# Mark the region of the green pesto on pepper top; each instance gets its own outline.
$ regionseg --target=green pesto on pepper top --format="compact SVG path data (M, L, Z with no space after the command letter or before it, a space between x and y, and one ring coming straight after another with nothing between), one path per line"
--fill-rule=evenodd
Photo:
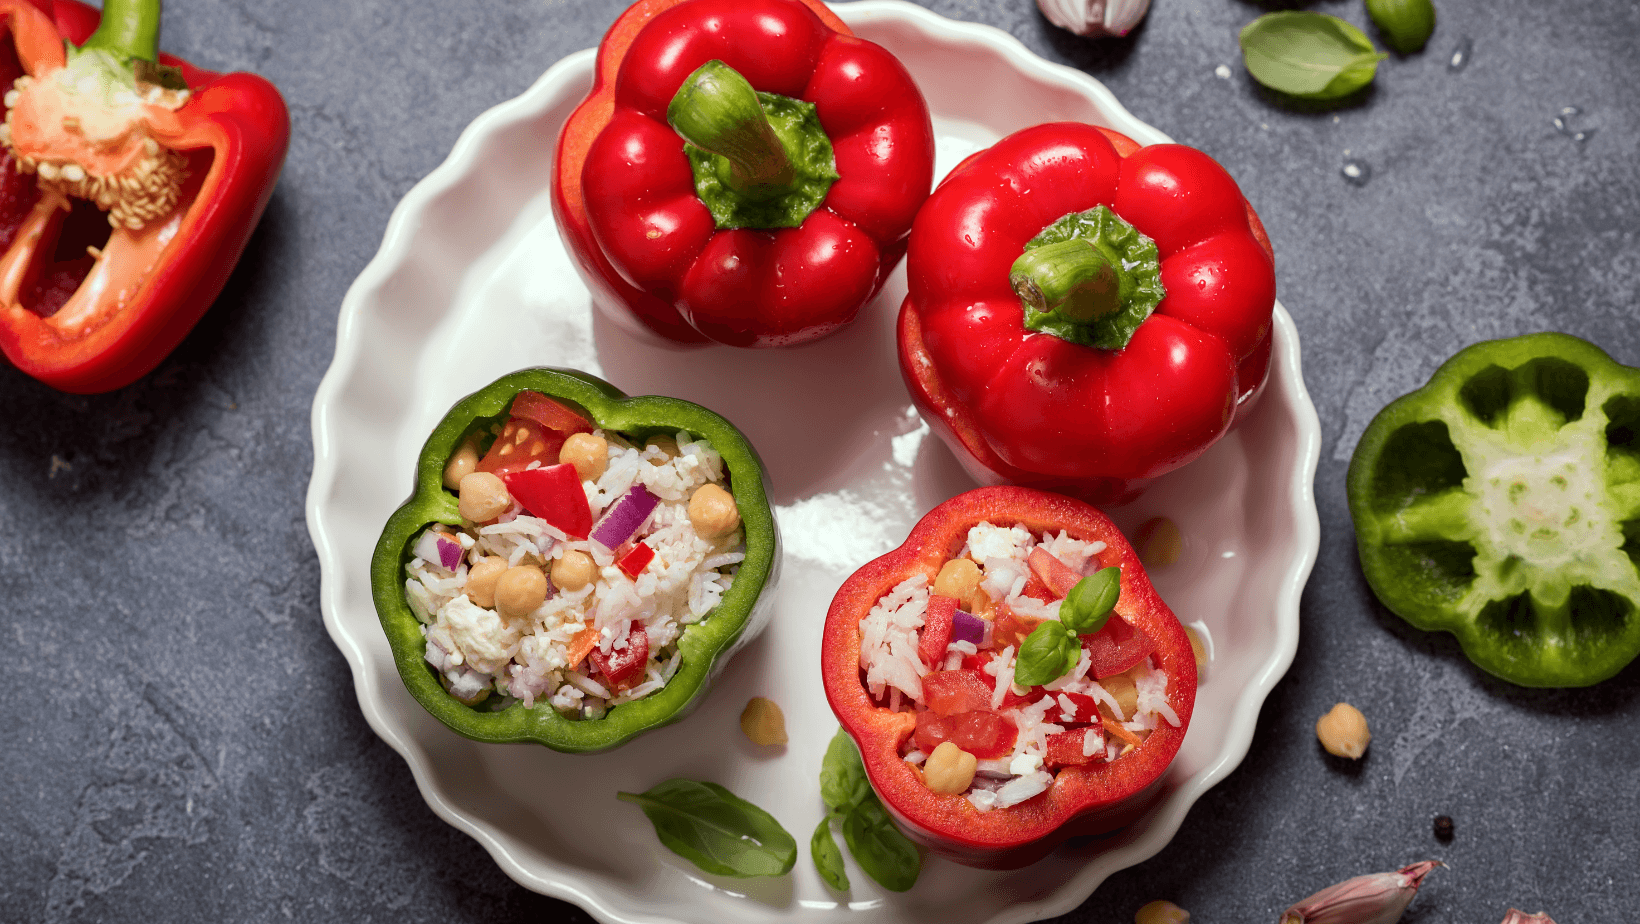
M722 417L697 405L669 397L627 397L600 379L574 371L538 368L507 375L456 404L430 435L419 458L414 495L388 520L371 561L373 598L405 686L428 711L462 735L482 741L534 741L564 752L600 751L687 715L729 657L767 625L779 559L779 538L767 497L763 466L748 441Z
M1373 590L1388 608L1419 628L1453 632L1472 662L1507 681L1534 687L1581 687L1612 677L1640 653L1640 369L1620 365L1587 341L1554 332L1475 344L1446 361L1424 387L1386 406L1363 433L1350 465L1347 488L1363 569Z

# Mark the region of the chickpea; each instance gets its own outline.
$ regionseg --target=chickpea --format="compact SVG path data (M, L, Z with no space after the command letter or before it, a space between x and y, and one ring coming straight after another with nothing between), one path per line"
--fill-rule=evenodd
M658 449L669 458L677 458L681 453L675 438L669 435L657 435L646 438L645 449Z
M939 794L959 794L966 791L971 784L977 768L977 758L972 754L963 750L949 740L939 744L929 756L923 768L924 783L930 791Z
M463 589L471 602L483 608L493 608L495 604L497 580L509 569L506 560L498 557L487 557L471 566Z
M594 581L598 574L598 569L592 558L584 552L577 550L569 550L553 564L551 571L552 582L557 587L568 592L578 591L586 587Z
M934 582L933 594L954 598L966 602L979 587L981 576L979 568L971 559L957 558L946 562L941 568Z
M541 605L546 600L548 588L547 578L538 568L527 566L509 567L497 580L495 586L495 608L504 618L512 619L528 615Z
M1191 626L1185 626L1185 631L1190 642L1197 670L1199 675L1204 671L1209 661L1206 645L1197 629Z
M1316 735L1327 752L1335 756L1352 759L1358 759L1363 756L1371 740L1371 736L1365 716L1356 708L1346 703L1339 703L1316 722Z
M494 519L510 507L512 500L502 480L496 475L486 472L472 472L463 477L459 485L459 513L465 519L475 523L479 523Z
M443 476L443 485L450 490L459 491L461 479L475 471L479 458L474 440L470 438L465 440L448 461Z
M608 443L602 437L586 433L577 433L570 436L561 447L559 459L560 463L573 464L581 481L595 481L603 475L607 468L608 460Z
M750 699L740 717L740 727L746 737L756 744L762 746L785 745L788 741L783 714L778 705L765 697L758 696Z
M1097 681L1117 702L1121 714L1116 717L1117 721L1124 721L1132 717L1137 708L1137 690L1132 677L1124 672Z
M698 534L712 540L727 535L740 526L740 517L732 495L717 484L708 483L697 489L691 497L688 507L689 518Z
M1140 908L1135 914L1135 924L1188 924L1191 916L1188 912L1171 902L1164 900L1157 900L1148 903Z

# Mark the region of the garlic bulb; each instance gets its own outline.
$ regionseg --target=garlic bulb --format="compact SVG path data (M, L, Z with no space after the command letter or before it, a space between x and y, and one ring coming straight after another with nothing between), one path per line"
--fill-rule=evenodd
M1151 0L1037 0L1037 5L1045 17L1055 25L1082 36L1125 36L1140 23L1148 9Z

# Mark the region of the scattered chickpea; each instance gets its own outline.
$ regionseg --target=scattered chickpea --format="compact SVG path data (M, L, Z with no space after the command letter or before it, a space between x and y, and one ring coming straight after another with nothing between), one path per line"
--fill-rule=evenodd
M474 440L470 438L465 440L448 461L443 476L443 484L447 489L459 491L461 479L475 471L479 458Z
M688 507L689 518L698 534L706 538L713 539L729 534L740 525L740 519L733 495L716 484L708 483L697 489L691 497Z
M676 440L673 436L665 435L657 435L646 438L645 449L658 449L669 458L677 458L681 453Z
M1358 709L1346 703L1339 703L1316 722L1316 735L1327 752L1335 756L1353 759L1362 757L1370 743L1371 737L1366 719Z
M1199 676L1206 667L1209 661L1206 645L1197 629L1192 626L1185 626L1185 630L1191 646L1197 670Z
M593 582L597 577L598 569L592 558L584 552L576 550L569 550L552 565L551 576L553 584L560 589L569 592L579 591Z
M939 744L929 756L923 767L923 776L925 784L930 791L939 794L959 794L967 790L971 784L977 768L977 758L948 740Z
M495 585L495 605L497 612L508 620L528 615L545 601L548 589L547 578L538 568L527 566L510 567L500 576Z
M1142 524L1135 533L1135 544L1142 563L1147 567L1164 567L1176 563L1182 555L1182 534L1177 524L1167 517L1155 517Z
M1148 903L1137 910L1135 917L1135 924L1188 924L1191 916L1188 912L1171 902L1164 900L1157 900Z
M479 523L494 519L510 507L512 500L502 480L496 475L486 472L473 472L464 476L459 483L459 511L462 517L470 522Z
M481 607L492 609L495 605L497 580L509 569L505 559L498 557L487 557L471 566L463 589L471 602Z
M783 714L779 706L765 697L757 696L750 699L740 717L740 727L744 734L755 744L762 746L772 746L785 745L788 741Z
M1116 700L1121 713L1116 720L1123 721L1135 714L1137 707L1137 688L1131 676L1125 672L1098 680L1099 684Z
M587 433L577 433L570 436L561 447L559 459L560 463L573 464L581 481L595 481L603 475L607 468L608 460L608 443L603 437Z

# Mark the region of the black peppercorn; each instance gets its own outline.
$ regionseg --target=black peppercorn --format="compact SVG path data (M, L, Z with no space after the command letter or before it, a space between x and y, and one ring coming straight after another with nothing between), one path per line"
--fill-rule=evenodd
M1433 832L1436 839L1444 843L1452 841L1454 834L1454 823L1450 816L1440 815L1433 820Z

